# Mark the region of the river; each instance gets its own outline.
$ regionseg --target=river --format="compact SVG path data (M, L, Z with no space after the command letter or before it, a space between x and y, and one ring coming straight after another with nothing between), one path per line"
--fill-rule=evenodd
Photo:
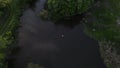
M20 19L21 23L21 27L19 29L19 38L18 36L19 41L18 46L21 48L17 55L16 59L14 62L14 68L27 68L27 64L32 62L33 63L38 64L45 68L106 68L100 55L98 42L95 40L87 36L84 32L84 28L82 24L83 23L78 24L73 27L65 26L64 24L55 24L51 21L47 21L43 20L38 16L39 12L43 9L45 1L46 0L38 0L36 3L34 8L29 8L24 11L22 16ZM73 20L72 22L76 23L78 21ZM60 22L62 23L62 21Z

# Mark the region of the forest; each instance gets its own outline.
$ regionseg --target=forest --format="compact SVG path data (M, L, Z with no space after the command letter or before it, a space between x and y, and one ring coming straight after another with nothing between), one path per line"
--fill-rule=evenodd
M77 43L79 44L75 43L78 42L89 37L97 41L98 45L98 50L94 49L93 50L96 50L100 56L97 58L101 58L103 62L102 62L105 67L106 68L120 68L120 16L120 0L65 0L14 0L0 0L0 68L17 68L17 61L18 63L22 62L26 64L25 66L21 63L20 67L27 68L59 68L59 64L58 67L57 66L57 62L61 61L59 60L66 58L62 56L62 58L59 56L69 54L69 57L75 55L76 55L76 51L73 55L74 49L79 49L77 53L81 53L82 56L82 54L79 48L81 44L82 46L86 45L87 46L82 48L87 48L84 50L90 50L86 47L90 45L88 44L84 44L81 42L83 44ZM85 38L78 35L81 32L75 33L75 32L79 26L79 24L82 24L83 29L82 29L84 33L83 34L87 35ZM39 58L41 62L38 63L35 59L35 55L34 58L32 53L43 57L49 57L50 62L49 60L45 58ZM64 61L63 66L61 62L61 66L61 67L66 68L70 68L69 66L65 67L67 65L67 61L66 64ZM54 48L53 45L48 42L52 43L52 41L53 41L59 45L61 45L62 46L57 46L57 44ZM78 38L82 40L80 40L70 42L70 39L75 38L75 40ZM13 64L10 63L12 59L17 59L13 63ZM38 48L38 51L34 53L34 51L32 51L37 49L31 49L33 48ZM73 62L74 58L71 58L71 64L72 62L74 67L75 66ZM74 62L79 65L82 67L82 63ZM31 63L26 62L28 61L31 56ZM73 26L75 27L69 28L64 26ZM70 29L71 34L68 34L66 32L70 33L70 32L66 30ZM95 68L97 67L92 66L92 62L90 67ZM18 53L17 51L18 46L20 49ZM57 56L56 53L59 49L61 51L57 53ZM52 38L51 37L56 40L48 40ZM86 43L91 41L82 41ZM25 62L21 61L22 57ZM53 60L53 58L55 62L54 63L50 60ZM19 55L21 59L17 60L19 57ZM71 67L72 68L72 65L68 63ZM26 48L27 45L31 45ZM77 65L75 67L80 68L80 66L77 67ZM36 46L38 43L39 47ZM30 30L28 33L26 31ZM74 35L68 37L72 34ZM67 45L68 42L72 44L68 44ZM90 44L92 50L92 44L91 45ZM83 68L84 68L86 67L84 65ZM15 54L13 53L17 53L17 55ZM27 56L25 55L29 55L29 57ZM71 46L74 44L76 45ZM76 34L77 37L75 37ZM58 35L57 37L55 36ZM27 40L30 39L32 40ZM63 42L60 41L62 40ZM59 47L58 49L56 48ZM97 55L96 53L95 56ZM36 61L35 63L33 62Z

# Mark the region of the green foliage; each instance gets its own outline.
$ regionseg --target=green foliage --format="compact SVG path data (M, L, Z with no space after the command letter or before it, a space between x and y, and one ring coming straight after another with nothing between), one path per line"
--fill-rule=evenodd
M5 7L10 4L11 0L0 0L0 7Z
M22 10L25 5L25 3L26 3L30 0L0 0L0 10L2 10L3 12L4 8L8 9L9 10L4 12L10 13L8 15L8 16L2 24L0 21L0 68L4 68L8 65L5 64L5 60L6 54L8 52L6 52L8 45L12 45L12 43L16 41L14 35L15 37L16 32L14 31L17 29L19 21L19 18L22 12ZM2 11L1 13L0 11L0 15L3 15Z
M48 6L48 10L51 18L55 20L56 20L66 17L71 16L76 14L80 14L88 10L93 2L95 1L93 0L48 0L47 4Z
M42 10L39 15L41 18L45 20L48 19L48 11L46 10Z
M94 21L90 21L93 23L89 24L86 23L86 30L87 34L91 35L91 36L96 38L98 40L103 40L104 39L113 41L118 42L120 42L117 38L119 38L120 40L120 30L118 22L117 24L117 19L120 14L119 10L120 12L120 9L117 7L112 5L115 3L111 2L114 0L109 0L108 2L108 0L105 2L106 1L101 1L101 3L100 7L95 7L94 10L93 10L90 12L92 17L89 18L91 19L94 15L94 18L95 16ZM114 1L118 6L117 2L120 3L120 1L118 0ZM110 6L108 7L106 7L106 4L107 2L107 6ZM93 31L94 28L96 31Z
M0 0L0 16L1 18L4 14L4 9L6 9L10 3L11 0Z
M8 47L6 46L8 43L7 39L2 37L1 35L0 37L0 68L3 68L4 66L4 64L3 64L6 54L5 53L5 49Z
M115 57L120 55L120 26L119 22L120 18L119 19L120 13L120 0L101 0L97 5L98 5L96 8L96 6L92 9L95 9L90 11L92 12L89 12L89 14L86 18L86 20L88 20L85 24L85 30L86 34L97 40L101 43L102 40L102 46L99 47L103 48L105 48L103 49L107 51L101 52L101 54L107 54L102 56L104 56L104 60L106 61L107 59L107 62L105 62L107 66L107 68L118 68L120 67L119 63L115 63L119 61L120 63L119 57ZM117 53L111 53L114 52L113 50L114 49L116 50L114 51ZM113 49L111 49L109 48L112 47ZM108 51L111 50L111 52ZM115 43L114 45L112 44ZM109 41L111 42L108 42Z
M28 64L27 68L44 68L39 65L40 64L29 63Z

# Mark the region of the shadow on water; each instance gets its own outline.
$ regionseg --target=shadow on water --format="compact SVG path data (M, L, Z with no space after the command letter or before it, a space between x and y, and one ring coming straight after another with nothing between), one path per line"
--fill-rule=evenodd
M63 25L67 27L73 28L77 25L81 23L82 23L82 19L85 17L85 13L81 14L74 15L72 16L67 19L62 19L56 22L55 21L55 25Z
M29 8L33 9L34 11L35 9L34 10L36 4L35 3L39 0L29 0L28 4L29 2Z
M16 61L16 56L19 52L21 49L21 48L15 45L9 45L12 46L8 48L7 51L8 51L6 59L8 67L9 68L14 68L14 61Z

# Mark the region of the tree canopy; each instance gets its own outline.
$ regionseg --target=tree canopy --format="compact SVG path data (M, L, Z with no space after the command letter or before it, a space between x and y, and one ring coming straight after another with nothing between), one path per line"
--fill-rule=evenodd
M49 13L51 18L52 16L52 19L59 19L67 16L71 16L76 14L80 14L86 11L87 9L88 11L88 9L94 1L95 0L48 0L47 5L48 3L48 9Z

